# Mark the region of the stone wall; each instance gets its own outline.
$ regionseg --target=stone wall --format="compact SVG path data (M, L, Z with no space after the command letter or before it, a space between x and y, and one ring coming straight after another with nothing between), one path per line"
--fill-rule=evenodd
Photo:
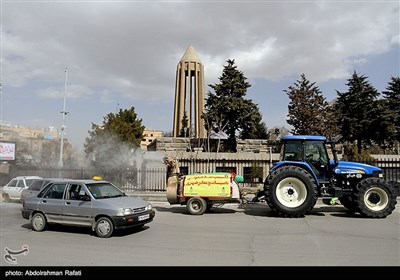
M161 151L165 152L172 151L185 151L194 150L206 152L205 148L199 147L193 148L193 144L197 144L195 140L190 140L189 138L169 137L157 137L154 141L147 146L147 151ZM269 140L259 139L248 139L242 140L238 139L237 142L237 152L239 153L243 152L258 153L269 153L273 144ZM213 142L217 141L217 139L212 139ZM203 139L203 143L208 140Z

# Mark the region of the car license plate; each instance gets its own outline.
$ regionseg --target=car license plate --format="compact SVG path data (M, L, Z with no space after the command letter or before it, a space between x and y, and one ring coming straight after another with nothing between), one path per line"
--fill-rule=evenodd
M138 221L142 221L150 218L150 214L145 214L147 215L143 215L138 217Z

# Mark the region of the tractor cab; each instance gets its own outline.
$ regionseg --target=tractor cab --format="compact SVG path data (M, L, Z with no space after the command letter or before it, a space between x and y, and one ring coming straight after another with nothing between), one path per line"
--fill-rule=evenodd
M321 182L328 181L331 174L328 170L332 170L332 166L338 161L334 159L330 160L328 153L328 150L332 151L332 156L336 158L333 148L327 145L326 138L322 136L310 136L302 135L304 136L293 135L291 136L286 136L282 138L283 144L281 151L281 162L277 164L292 164L302 166L311 172L317 180Z

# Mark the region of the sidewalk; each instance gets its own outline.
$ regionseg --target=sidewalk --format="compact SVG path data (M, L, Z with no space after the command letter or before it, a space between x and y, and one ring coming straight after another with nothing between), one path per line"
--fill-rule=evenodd
M151 201L158 202L168 202L167 199L166 192L150 192L138 191L134 191L132 192L126 192L126 195L135 197L139 197L147 201L153 202Z

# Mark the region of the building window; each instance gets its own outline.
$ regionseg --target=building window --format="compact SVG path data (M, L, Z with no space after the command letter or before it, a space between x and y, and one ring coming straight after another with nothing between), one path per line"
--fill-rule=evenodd
M247 183L253 182L258 183L263 182L263 168L260 166L252 166L250 167L244 167L243 169L243 173L244 181Z
M186 166L181 166L183 167L179 167L180 171L180 174L184 175L188 175L189 173L188 167Z

